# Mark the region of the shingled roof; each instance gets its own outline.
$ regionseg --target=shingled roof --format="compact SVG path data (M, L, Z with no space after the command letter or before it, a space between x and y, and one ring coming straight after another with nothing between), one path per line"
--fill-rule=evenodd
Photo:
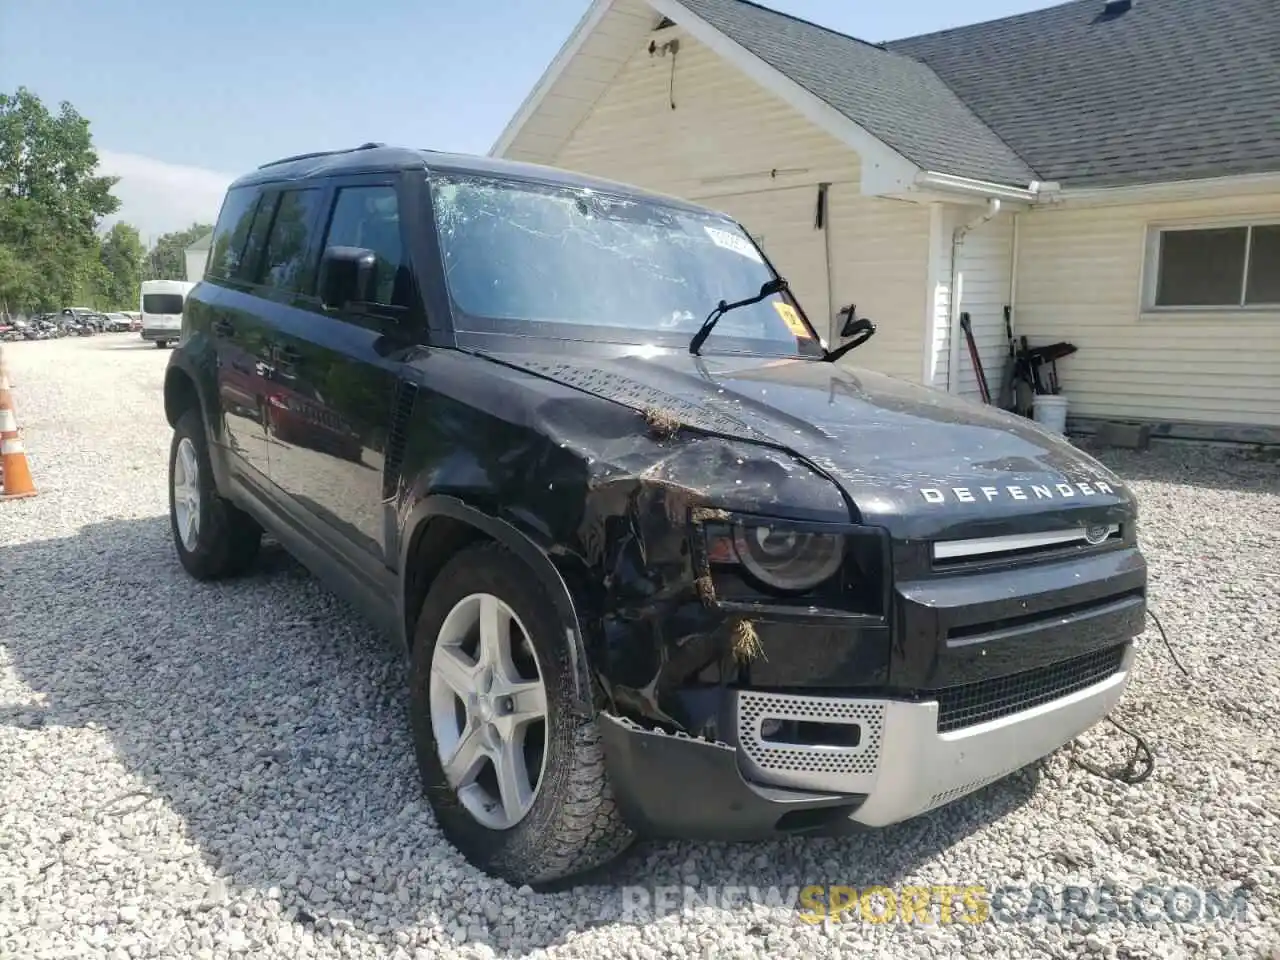
M1105 0L1079 0L1017 16L878 45L865 42L744 0L679 0L683 6L924 169L1021 186L1032 180L1057 181L1066 186L1105 186L1280 170L1280 4L1275 0L1136 0L1109 13Z
M1104 0L1075 1L1017 16L889 43L887 49L926 64L1043 179L1074 186L1099 186L1280 171L1280 4L1275 0L1134 0L1108 14Z
M765 62L823 100L921 168L977 179L1023 185L1036 178L1031 168L969 109L930 67L914 59L743 0L680 0L680 4Z

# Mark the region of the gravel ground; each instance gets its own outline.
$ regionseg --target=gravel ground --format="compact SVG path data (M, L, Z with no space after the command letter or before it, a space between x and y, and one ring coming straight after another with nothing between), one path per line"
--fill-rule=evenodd
M1001 957L1280 957L1277 691L1280 687L1280 464L1191 448L1104 455L1139 491L1155 608L1192 680L1183 677L1152 630L1143 639L1136 680L1116 716L1149 740L1158 761L1152 779L1132 787L1089 774L1061 754L919 821L852 838L731 846L673 844L642 847L606 876L563 893L535 894L483 878L444 843L420 795L404 715L404 672L391 647L278 550L267 553L257 573L235 584L199 585L181 573L168 538L165 468L169 435L159 398L166 353L123 335L8 346L18 408L40 497L0 505L0 957L622 957L869 956L956 958L984 950ZM710 887L778 885L775 897L803 885L1043 885L1051 891L1106 882L1124 896L1147 884L1248 893L1246 917L1173 923L1087 920L951 923L804 922L803 906L721 903L656 918L640 909L627 886L690 884L712 899ZM1125 737L1103 725L1080 744L1092 761L1115 764L1128 753Z

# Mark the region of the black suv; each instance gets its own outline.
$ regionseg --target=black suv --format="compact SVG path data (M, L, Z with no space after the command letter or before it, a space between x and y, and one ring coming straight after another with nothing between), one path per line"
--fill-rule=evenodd
M191 292L164 386L164 408L174 431L170 461L173 540L182 565L200 580L234 575L252 564L264 530L402 643L411 664L410 717L422 782L443 831L474 865L518 884L555 881L612 860L638 836L732 840L896 823L947 803L1041 758L1105 717L1125 691L1145 611L1146 566L1135 540L1136 503L1117 477L1064 440L1024 418L836 362L875 330L869 320L852 320L845 346L830 351L762 251L730 217L671 198L538 166L374 145L271 162L231 185L218 219L206 276Z

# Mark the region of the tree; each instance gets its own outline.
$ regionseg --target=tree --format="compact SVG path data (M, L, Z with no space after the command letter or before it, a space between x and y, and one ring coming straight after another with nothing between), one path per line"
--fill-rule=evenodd
M167 233L161 236L148 254L144 270L147 279L161 279L180 280L186 277L185 248L212 231L213 225L194 223L184 230Z
M119 200L110 193L119 178L96 175L99 161L90 136L89 123L68 103L62 102L55 117L29 89L21 86L14 95L0 94L0 251L0 288L10 309L48 310L63 306L87 285L101 280L100 244L95 231L102 219L119 209Z
M100 263L104 273L100 288L103 301L102 306L108 309L133 309L138 299L146 253L137 229L127 223L116 223L101 241Z
M0 320L28 304L34 284L30 265L11 247L0 243Z

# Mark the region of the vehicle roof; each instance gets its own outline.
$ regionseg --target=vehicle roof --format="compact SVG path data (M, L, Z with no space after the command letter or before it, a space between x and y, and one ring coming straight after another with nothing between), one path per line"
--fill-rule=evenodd
M236 179L228 189L241 187L355 174L407 170L419 170L447 173L485 175L533 180L571 188L585 189L652 202L693 212L727 216L722 212L669 195L643 189L633 185L545 165L474 155L374 144L366 144L356 148L301 155L266 164Z

